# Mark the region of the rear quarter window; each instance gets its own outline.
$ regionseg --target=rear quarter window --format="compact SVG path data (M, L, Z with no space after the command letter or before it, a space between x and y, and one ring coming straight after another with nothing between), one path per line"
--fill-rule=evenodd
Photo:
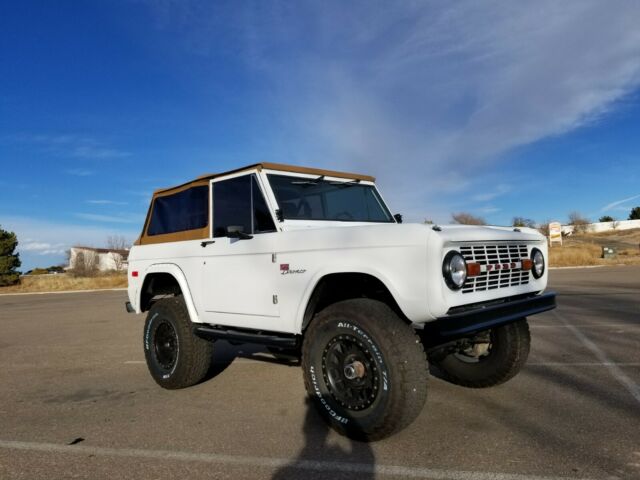
M208 197L209 187L206 185L190 188L174 194L157 197L154 201L150 220L147 235L151 236L178 232L199 229L206 227L208 223L208 213L209 201Z

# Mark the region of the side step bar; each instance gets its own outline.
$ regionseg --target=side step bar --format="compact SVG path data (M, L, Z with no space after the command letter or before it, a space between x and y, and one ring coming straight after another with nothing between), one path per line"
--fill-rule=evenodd
M299 337L294 335L280 334L272 332L268 332L245 330L235 330L222 327L212 326L199 326L195 328L195 334L200 337L207 340L226 340L231 342L257 344L268 346L286 348L297 348L299 345Z

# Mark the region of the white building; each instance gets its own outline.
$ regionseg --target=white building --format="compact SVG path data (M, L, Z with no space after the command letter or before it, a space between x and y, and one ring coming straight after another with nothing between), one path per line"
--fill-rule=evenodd
M75 246L70 249L69 264L68 269L89 270L110 271L108 270L122 271L127 269L127 262L129 250L120 250L79 246Z

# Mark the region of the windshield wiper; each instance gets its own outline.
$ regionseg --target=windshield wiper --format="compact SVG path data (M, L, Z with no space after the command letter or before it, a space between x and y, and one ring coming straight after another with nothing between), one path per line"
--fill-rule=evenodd
M348 187L360 184L360 179L355 179L350 181L344 182L334 181L328 182L332 185L333 185L341 187Z
M308 180L292 181L291 182L292 185L316 185L323 181L325 176L323 175L322 175L318 177L317 178Z

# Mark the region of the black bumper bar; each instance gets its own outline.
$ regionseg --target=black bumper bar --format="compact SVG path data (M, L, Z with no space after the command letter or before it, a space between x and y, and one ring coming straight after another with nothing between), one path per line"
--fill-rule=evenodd
M554 309L556 305L556 295L554 291L530 297L516 299L497 304L481 305L476 308L453 313L426 324L422 333L431 345L435 345L450 341L513 322L526 317Z

